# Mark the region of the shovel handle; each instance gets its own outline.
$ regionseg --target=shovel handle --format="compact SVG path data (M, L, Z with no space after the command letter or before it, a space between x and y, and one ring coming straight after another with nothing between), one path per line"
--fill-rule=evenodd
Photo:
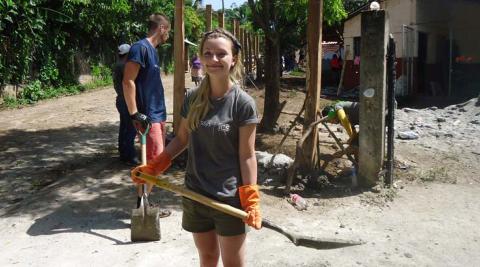
M169 182L165 179L160 179L154 176L149 175L141 172L137 172L136 175L137 177L146 181L166 190L176 193L193 200L210 207L223 212L232 216L242 219L246 219L248 216L246 212L242 210L233 207L229 205L212 199L192 191L184 187L173 184Z
M150 131L151 126L149 123L143 133L141 130L137 129L137 133L140 135L141 153L141 157L142 165L146 165L147 164L146 151L146 139L149 131Z

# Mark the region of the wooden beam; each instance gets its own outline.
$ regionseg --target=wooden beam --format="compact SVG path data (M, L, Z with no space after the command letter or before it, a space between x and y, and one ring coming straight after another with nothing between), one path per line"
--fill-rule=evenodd
M206 30L207 32L212 30L212 6L211 4L207 4L206 7Z
M240 41L240 28L239 21L235 19L233 22L234 22L233 27L234 25L234 33L233 33L237 40Z
M309 97L306 102L305 119L305 127L316 121L319 110L319 103L321 90L322 56L322 32L323 10L323 0L309 0L308 7L308 19L307 34L308 56L307 85L307 94ZM302 148L303 152L305 156L304 160L301 164L302 167L309 169L313 169L316 163L317 151L316 151L318 139L317 128L315 127L312 132L312 133L306 140Z
M359 139L359 181L360 185L369 187L375 185L379 180L378 175L383 166L385 145L385 109L386 87L386 61L388 38L388 21L384 10L362 12L361 16L361 51L362 61L360 71L360 112L359 117L361 125Z
M184 0L175 0L175 10L174 33L174 57L175 61L174 80L174 119L173 124L174 128L174 132L177 133L181 117L180 115L181 107L183 103L185 91L185 71L184 60L185 56L184 37Z
M252 57L253 59L253 45L252 34L248 32L247 34L248 52L248 58L247 63L248 71L249 75L251 73L253 68L252 69L253 62Z
M262 78L263 72L263 65L264 57L262 54L262 59L260 59L260 50L261 52L260 45L260 36L257 36L256 41L257 53L256 76L256 80L258 81L262 81L263 77Z
M224 13L220 11L218 13L218 20L219 26L220 28L224 28L225 21L224 20Z
M240 40L239 40L242 46L243 57L243 61L242 63L246 68L246 57L245 40L245 29L243 28L239 28L239 32Z

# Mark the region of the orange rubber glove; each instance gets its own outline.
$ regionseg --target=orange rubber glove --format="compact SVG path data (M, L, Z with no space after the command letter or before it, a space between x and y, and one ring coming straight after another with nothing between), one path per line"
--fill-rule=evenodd
M135 173L140 172L154 176L156 176L162 173L169 168L172 162L171 157L168 153L164 151L158 156L146 165L142 165L135 168L131 171L131 179L132 179L134 183L140 184L144 184L146 182L145 181L137 177Z
M251 185L245 185L238 188L241 205L246 213L247 211L248 217L242 221L256 229L261 229L262 220L260 210L260 196L257 184L253 184Z

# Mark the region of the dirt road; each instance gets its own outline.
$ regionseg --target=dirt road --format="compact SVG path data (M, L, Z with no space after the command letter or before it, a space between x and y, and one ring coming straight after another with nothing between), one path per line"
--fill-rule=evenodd
M181 228L181 208L179 196L156 189L154 199L172 211L172 216L161 219L162 240L158 242L144 243L130 243L129 215L135 204L134 190L128 176L129 168L119 163L116 153L116 133L118 118L114 105L114 92L112 88L105 88L80 95L45 101L31 107L0 111L0 266L198 266L199 262L191 236ZM311 236L360 240L366 241L365 245L329 250L318 250L295 246L283 236L269 230L251 231L248 238L248 266L474 266L480 264L480 228L479 183L466 176L478 174L478 158L471 154L468 164L473 170L460 172L454 183L439 182L401 181L399 189L376 193L346 190L333 196L320 192L307 196L311 208L300 213L284 200L273 187L262 186L263 210L265 216L290 229ZM428 166L435 165L428 161L428 153L440 157L434 150L415 150L415 145L405 144L399 148L399 155L407 161L422 157ZM172 77L165 77L164 81L168 93L167 106L171 108ZM423 162L417 159L417 165L422 166Z

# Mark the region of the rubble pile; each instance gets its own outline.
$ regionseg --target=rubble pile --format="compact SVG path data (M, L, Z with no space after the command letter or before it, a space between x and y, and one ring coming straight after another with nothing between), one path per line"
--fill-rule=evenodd
M449 106L442 109L435 107L431 107L424 109L417 109L405 108L396 110L395 117L395 122L396 138L405 140L400 142L415 142L425 147L435 147L441 150L447 151L451 146L464 147L470 148L474 152L480 153L480 99L475 98L463 103Z

